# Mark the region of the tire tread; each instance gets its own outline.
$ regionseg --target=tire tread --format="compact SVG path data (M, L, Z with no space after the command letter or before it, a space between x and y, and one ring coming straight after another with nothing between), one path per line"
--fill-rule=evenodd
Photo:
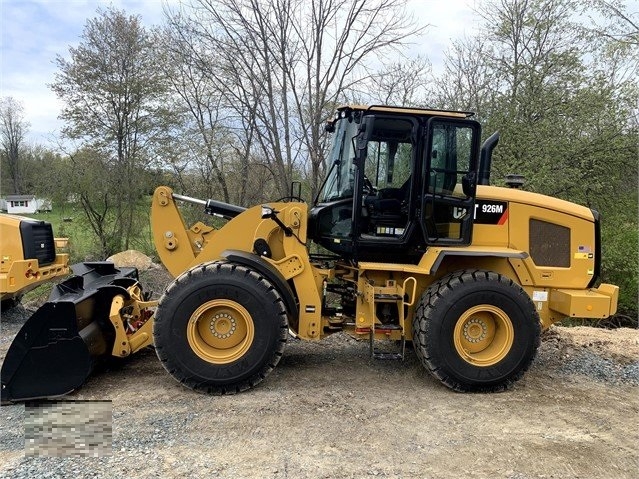
M541 326L537 312L530 298L520 286L510 279L493 271L479 270L461 270L442 277L431 285L423 294L417 307L413 320L414 349L420 361L430 374L446 386L458 392L496 392L508 389L528 370L533 361L540 343ZM429 343L434 335L432 331L434 322L442 320L438 317L438 308L441 303L453 298L457 295L459 286L470 283L500 283L511 290L515 301L525 306L527 316L533 317L533 352L516 371L504 380L496 384L489 385L464 383L450 376L442 366L441 361L431 350Z
M245 391L259 385L277 365L283 355L288 336L288 319L284 301L275 287L264 277L257 272L245 266L223 261L214 261L201 264L177 276L161 297L157 309L161 313L156 315L154 327L154 335L156 339L156 352L164 368L178 381L185 386L196 391L213 395L230 395ZM279 321L279 336L274 343L275 348L270 353L270 357L259 370L247 378L235 383L219 385L213 385L194 377L189 373L180 368L173 357L173 350L163 345L163 341L157 341L158 335L164 328L169 326L170 318L161 314L162 308L169 301L183 288L188 286L193 281L202 281L206 276L216 274L239 275L243 281L251 282L261 289L265 295L264 302L268 299L277 311L276 315Z

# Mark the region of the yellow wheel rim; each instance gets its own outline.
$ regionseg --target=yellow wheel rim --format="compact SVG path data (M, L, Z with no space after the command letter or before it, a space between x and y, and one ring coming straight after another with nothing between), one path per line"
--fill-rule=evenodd
M250 347L254 338L254 324L251 316L243 306L231 300L221 299L214 299L203 304L193 312L189 320L187 328L187 340L194 353L207 362L215 364L225 364L230 363L242 357Z
M512 347L514 339L514 328L508 315L501 309L492 305L482 304L468 309L457 321L454 331L454 346L459 355L467 362L473 365L483 367L493 366L503 360Z

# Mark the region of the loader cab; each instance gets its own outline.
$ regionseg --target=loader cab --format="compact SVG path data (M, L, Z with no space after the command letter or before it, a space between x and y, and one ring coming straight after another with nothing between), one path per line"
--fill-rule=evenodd
M416 262L429 245L470 245L477 178L480 128L477 122L468 119L466 113L381 107L340 109L333 123L335 139L330 158L331 167L310 214L310 237L329 250L349 259L388 262Z

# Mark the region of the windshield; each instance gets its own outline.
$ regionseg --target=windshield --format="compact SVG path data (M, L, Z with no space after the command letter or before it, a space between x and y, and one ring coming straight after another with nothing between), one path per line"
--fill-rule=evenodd
M333 147L329 159L332 166L324 185L319 195L319 202L323 203L345 198L352 197L353 193L355 171L355 167L353 163L355 151L354 148L354 138L356 137L358 124L351 118L338 119Z

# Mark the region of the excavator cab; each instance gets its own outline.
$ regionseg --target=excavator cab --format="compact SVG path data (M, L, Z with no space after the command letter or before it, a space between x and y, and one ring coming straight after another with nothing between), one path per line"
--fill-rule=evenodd
M432 110L346 107L339 110L336 118L329 127L336 135L330 158L332 166L310 213L310 237L325 248L348 259L388 262L417 262L428 245L468 245L471 241L477 180L479 176L480 126L464 112L445 112Z

